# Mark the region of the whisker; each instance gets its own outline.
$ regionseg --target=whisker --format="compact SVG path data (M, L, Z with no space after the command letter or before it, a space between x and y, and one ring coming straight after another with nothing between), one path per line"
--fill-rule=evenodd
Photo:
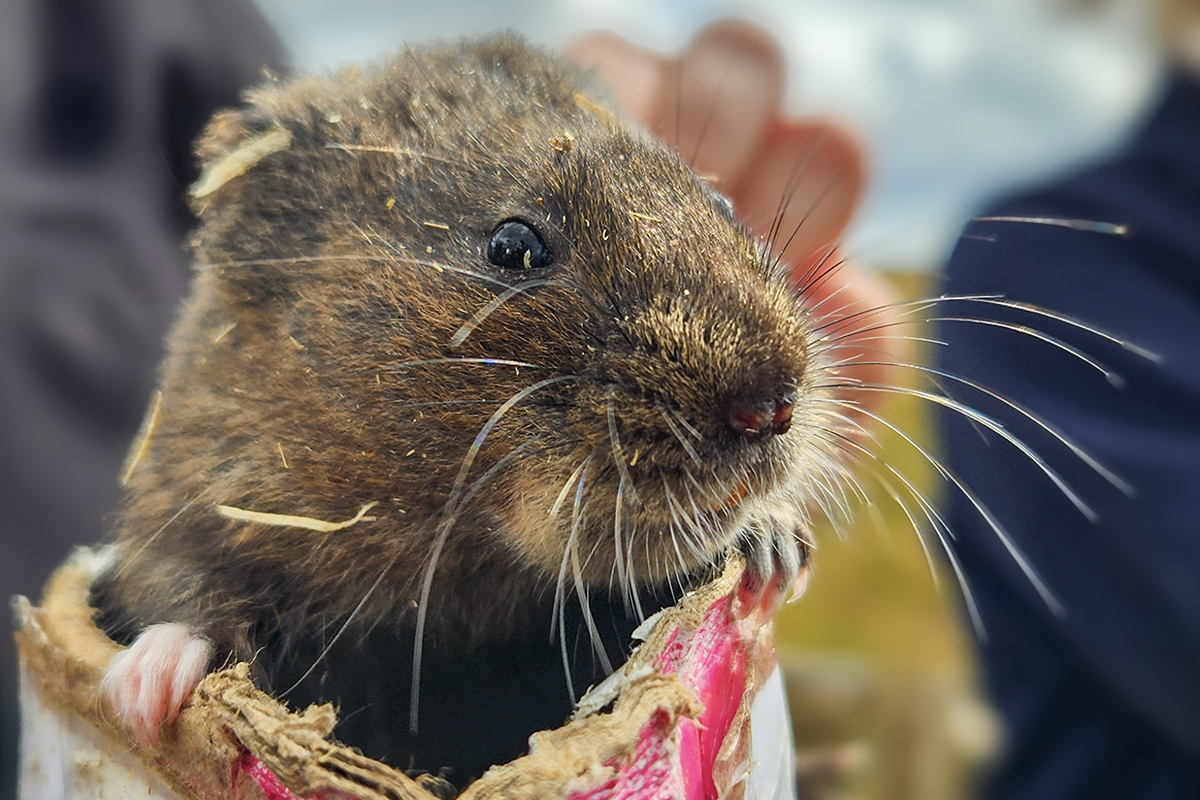
M588 471L594 456L589 456L584 462L584 468L577 483L572 518L572 528L568 539L567 552L571 554L572 572L577 596L593 648L606 675L611 674L613 669L592 614L586 588L583 583L582 570L579 562L578 549L579 532L582 526L583 504L583 497Z
M893 466L882 459L878 454L863 446L851 437L831 430L829 434L838 438L838 447L856 459L869 458L873 463L864 464L898 505L910 523L921 547L935 587L940 591L940 578L933 561L932 555L921 529L910 509L903 500L895 486L876 468L877 463L892 472L904 483L914 498L921 497L918 503L931 527L935 526L931 511L937 516L937 511L931 507L926 510L921 493L901 474ZM863 431L863 426L857 424L848 415L838 414L846 422Z
M1022 440L1014 435L1003 425L990 416L951 398L913 388L870 383L848 382L839 385L843 388L861 391L891 393L919 398L952 410L967 418L975 421L999 435L1036 465L1063 493L1089 521L1096 522L1100 519L1096 513L1046 461Z
M503 304L514 297L528 290L550 285L564 285L560 279L538 279L524 282L510 288L498 295L472 316L451 338L449 343L451 347L459 347L475 329Z
M1032 327L997 320L969 317L936 316L917 319L891 321L846 332L823 340L822 346L841 343L852 339L860 333L869 332L905 325L922 324L937 322L957 322L995 327L1010 330L1019 334L1035 338L1067 353L1101 373L1110 384L1117 388L1123 388L1125 383L1123 378L1078 348Z
M1130 233L1129 225L1078 219L1070 219L1039 217L1002 216L982 216L973 218L971 222L989 222L1022 223L1057 226L1085 232L1091 232L1125 237Z
M613 531L614 535L615 560L614 564L626 611L630 610L631 600L640 617L644 617L641 610L639 597L634 586L632 555L624 546L623 526L623 510L626 497L636 502L637 496L633 481L624 458L617 429L612 390L607 395L607 407L606 412L610 446L619 477L614 509Z
M732 71L732 63L726 67L723 73L714 98L702 122L693 151L688 163L692 165L697 165L697 159L709 128L724 94L728 80Z
M630 574L627 570L622 523L622 510L627 482L625 477L622 473L619 477L614 507L613 527L614 545L614 566L618 587L621 593L626 613L631 612L630 604L629 589L632 582Z
M552 616L552 638L556 620L561 659L569 697L573 702L576 696L566 636L566 614L565 585L568 567L571 542L569 538L560 565L560 569L557 577Z
M830 265L830 261L837 252L837 242L827 245L821 252L820 257L800 276L794 282L793 292L796 296L807 300L808 293L822 283L844 263L844 259L840 259Z
M822 316L823 321L813 328L814 332L829 336L838 333L853 324L867 317L885 312L901 312L900 317L910 317L927 309L937 307L941 298L925 298L917 300L882 304L850 313L839 315L830 313ZM879 326L856 329L847 335L852 335L874 329ZM899 319L891 324L901 324ZM816 303L813 308L821 305Z
M777 254L773 267L777 266L781 261L787 249L816 209L823 203L826 198L841 182L844 172L839 170L812 201L791 234ZM834 249L834 245L830 245L830 250Z
M1060 617L1065 614L1064 608L1052 594L1041 578L1007 532L984 503L947 467L907 434L889 421L865 408L856 407L857 411L896 433L918 452L938 473L955 486L974 507L998 538L1052 613Z
M986 629L972 591L956 554L948 541L953 535L948 524L929 500L912 483L909 479L877 454L862 446L849 437L842 437L845 443L854 449L859 457L867 457L891 473L904 484L912 498L917 502L949 561L977 638L982 644L988 641ZM885 477L872 467L872 471L892 496L910 522L916 534L935 586L940 593L942 587L927 542L907 505L903 501L898 492ZM847 417L843 417L850 423L861 429L861 425Z
M772 255L787 209L816 158L818 146L825 134L821 131L807 143L804 149L799 153L781 193L779 202L773 220L766 237L767 246L764 266L773 263L778 263L778 259L772 259Z
M545 368L540 365L515 360L488 358L437 358L403 362L387 365L384 369L388 371L399 371L409 367L439 364L473 364L511 366L520 368L541 369Z
M857 362L861 366L886 366L906 368L930 375L935 375L970 387L993 398L1016 411L1055 438L1095 472L1128 497L1133 497L1137 494L1135 488L1119 477L1055 427L1023 406L992 390L976 382L939 369L917 364L887 361Z
M685 543L689 543L683 531L682 512L677 503L667 481L666 475L660 472L660 476L671 515L670 531L672 547L675 552L677 560L674 573L677 578L687 571L687 560L684 556L679 545L679 538L684 537Z
M697 429L690 424L681 412L668 406L667 410L671 413L681 426L699 441L703 441L704 437Z
M173 523L203 496L208 493L211 487L206 487L200 491L189 500L165 522L131 555L123 561L122 565L114 574L113 578L119 578L132 563L139 558L150 545Z
M256 259L216 262L206 262L197 263L196 271L244 267L283 265L301 263L311 263L332 261L355 260L385 263L391 263L394 259L382 256L370 256L359 253L316 255Z
M642 605L636 582L631 578L629 582L629 591L632 599L634 610L639 621L644 621L647 617ZM628 575L632 575L634 569L633 560L633 545L635 541L636 528L631 526L629 540L629 546L627 549L627 560L626 571Z
M990 297L972 297L970 301L1010 308L1057 321L1108 341L1156 364L1162 364L1165 360L1161 355L1130 342L1068 315L1046 309L1036 305L1002 298Z
M413 258L403 252L393 248L395 256L380 255L374 256L356 252L341 254L314 255L204 263L197 263L195 269L200 272L216 269L308 263L346 261L365 261L393 265L406 264L430 268L436 271L463 275L491 284L511 289L511 284L480 272L446 263ZM373 241L364 231L363 236L369 241ZM387 242L379 241L375 243L387 246Z
M675 131L674 150L679 155L681 139L682 107L682 67L675 69Z
M500 459L482 475L473 482L463 493L459 501L459 506L465 506L486 484L489 480L522 455L538 439L532 438L526 440ZM528 455L534 455L543 451L533 450Z
M607 419L610 443L618 472L621 478L628 486L631 500L637 500L637 492L628 470L624 457L618 434L613 399L613 393L610 388L607 398Z
M571 489L580 476L588 466L590 462L590 458L584 460L570 475L559 493L550 510L548 515L550 519L555 519L560 511Z
M818 332L833 332L825 329L832 327L835 332L841 324L858 318L885 310L915 309L919 311L933 306L951 303L974 303L1006 308L1053 320L1109 342L1154 363L1163 364L1162 356L1138 345L1071 316L1043 308L1033 304L1007 299L998 294L944 295L934 297L884 304L830 320L814 328Z
M828 319L838 319L843 320L860 314L879 313L889 310L888 304L872 307L860 312L845 313L857 303L853 298L831 312L817 312L820 308L844 293L851 293L853 289L865 283L877 279L873 273L864 271L852 280L842 282L842 285L825 297L813 304L806 304L807 309L810 314L818 316L823 320ZM822 260L828 259L835 250L831 247ZM803 291L797 290L797 295L804 297Z
M699 455L692 445L685 438L677 425L668 412L667 408L661 404L655 404L668 427L680 443L687 454L698 466L703 467L703 462Z
M1039 330L1028 326L994 320L966 317L928 317L923 322L956 322L989 326L1013 331L1045 342L1077 358L1101 373L1110 384L1117 388L1125 388L1125 381L1121 376L1078 348Z
M696 561L704 561L708 556L702 545L706 538L698 518L687 514L686 510L673 491L667 485L664 477L664 485L667 489L667 497L669 505L673 506L678 515L680 527L680 533L686 547ZM689 529L694 536L688 534Z
M331 650L350 627L354 620L380 585L387 574L399 559L400 555L396 554L388 563L341 626L338 631L323 648L321 652L308 669L293 685L279 695L280 698L286 697L309 677L328 655Z
M844 349L867 349L859 347L859 343L871 341L909 341L936 346L950 346L948 341L921 336L898 334L883 335L866 337L855 337L853 343L847 344L840 344L822 347L822 352ZM877 352L891 352L881 348L870 348Z
M460 499L467 476L489 433L509 411L524 399L546 387L569 380L578 380L581 376L565 375L542 380L517 392L496 410L478 433L465 456L447 501L442 510L444 521L438 526L428 565L423 578L415 633L410 713L410 732L417 733L420 674L424 634L432 583L436 566L461 506Z

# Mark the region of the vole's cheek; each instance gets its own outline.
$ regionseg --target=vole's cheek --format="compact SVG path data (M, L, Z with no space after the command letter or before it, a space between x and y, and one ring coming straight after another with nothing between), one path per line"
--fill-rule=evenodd
M569 539L578 478L582 474L568 468L563 470L545 466L515 467L507 479L509 500L499 512L503 525L501 536L505 539L504 544L519 556L524 563L534 566L549 574L558 574Z

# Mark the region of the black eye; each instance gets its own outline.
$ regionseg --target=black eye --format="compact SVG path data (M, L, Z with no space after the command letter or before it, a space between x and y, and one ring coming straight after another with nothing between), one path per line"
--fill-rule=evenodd
M500 224L493 233L488 248L488 258L491 263L504 269L519 270L548 266L552 260L543 240L537 231L527 224L518 220L510 220Z

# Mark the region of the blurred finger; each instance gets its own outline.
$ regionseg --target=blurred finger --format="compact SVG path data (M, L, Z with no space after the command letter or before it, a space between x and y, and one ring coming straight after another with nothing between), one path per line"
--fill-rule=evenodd
M766 240L772 257L801 267L810 266L840 238L851 218L862 189L864 170L859 148L847 134L826 123L779 122L773 129L749 166L745 179L733 191L732 196L739 215L757 234Z
M563 55L583 67L592 70L610 90L614 101L625 115L650 127L659 116L663 92L669 70L666 60L654 53L635 46L612 33L598 32L585 35L570 45Z
M784 60L777 42L762 28L740 21L727 21L710 26L699 33L681 57L663 89L664 97L653 130L669 144L675 144L680 154L702 175L716 176L719 188L728 193L741 181L767 133L768 126L781 102L784 82Z

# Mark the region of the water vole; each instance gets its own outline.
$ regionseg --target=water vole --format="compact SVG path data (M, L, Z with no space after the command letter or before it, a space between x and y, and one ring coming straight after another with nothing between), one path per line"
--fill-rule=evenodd
M268 85L250 94L248 109L219 115L200 146L207 173L194 192L203 223L196 238L196 281L171 335L157 423L132 471L115 528L117 557L94 591L104 627L124 642L151 626L109 671L108 691L137 737L151 742L205 669L227 656L255 660L263 680L282 691L319 659L327 683L307 691L334 694L351 710L342 686L363 683L363 671L407 676L405 658L324 655L331 640L362 641L426 642L443 661L545 638L546 611L557 609L579 628L617 641L623 604L655 603L734 545L746 550L758 581L794 576L801 562L805 503L835 450L828 433L843 424L822 405L821 350L802 303L771 255L735 220L730 205L668 148L607 111L584 75L510 37L409 50L374 66ZM353 523L324 533L261 514ZM455 757L423 754L419 768L436 769Z

